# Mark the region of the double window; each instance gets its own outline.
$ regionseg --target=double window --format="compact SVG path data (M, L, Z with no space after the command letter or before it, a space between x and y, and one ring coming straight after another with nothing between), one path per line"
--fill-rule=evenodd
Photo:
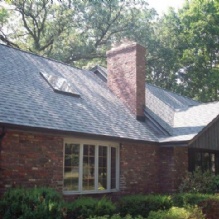
M219 174L219 152L212 151L199 149L190 149L189 152L189 171L193 171L197 169L199 169L203 171L203 172L208 171L210 171L215 174Z
M109 142L84 141L82 142L78 141L66 140L64 145L65 149L64 160L64 194L81 193L97 193L104 192L117 191L119 182L118 183L119 173L119 158L118 145L113 144Z

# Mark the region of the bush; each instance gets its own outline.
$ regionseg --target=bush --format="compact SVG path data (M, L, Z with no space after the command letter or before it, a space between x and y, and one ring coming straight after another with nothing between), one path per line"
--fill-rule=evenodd
M218 195L203 201L199 203L199 207L203 208L202 209L202 211L206 216L206 218L219 218L219 197Z
M100 199L100 200L88 197L81 197L72 203L67 204L67 218L87 218L95 216L111 215L114 213L115 213L116 208L114 204L109 200L105 198Z
M204 173L199 169L198 169L192 173L190 172L188 172L186 177L183 180L180 186L179 187L179 192L194 193L210 193L212 194L218 191L219 185L219 176L216 176L209 171L204 172Z
M190 219L188 218L197 219L205 219L205 218L202 212L198 207L194 206L194 207L187 208L183 208L173 207L171 209L167 210L151 211L147 219Z
M196 194L192 193L180 193L172 196L173 205L179 207L184 207L190 205L195 206L193 205L198 205L199 203L214 197L214 195L207 194L203 194L197 193Z
M53 189L45 188L24 189L20 188L15 188L13 189L9 189L3 196L0 202L0 213L4 219L18 218L27 219L31 218L38 219L51 219L56 218L58 219L63 218L62 205L62 200L60 194Z
M131 215L127 215L124 217L122 217L118 214L116 214L112 216L111 217L106 215L107 216L95 217L91 217L88 219L145 219L141 216L133 217Z
M150 211L154 211L161 210L169 209L172 205L172 202L170 197L168 196L162 195L146 195L148 196L140 195L132 195L130 196L122 197L119 202L118 205L118 211L121 215L122 216L129 214L133 216L137 216L140 215L144 217L146 217L148 216Z

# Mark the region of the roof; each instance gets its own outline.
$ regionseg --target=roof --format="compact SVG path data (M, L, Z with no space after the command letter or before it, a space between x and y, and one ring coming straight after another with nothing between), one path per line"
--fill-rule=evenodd
M123 104L107 87L106 83L91 71L81 70L59 62L3 45L0 45L0 104L0 124L20 125L21 126L41 128L79 133L93 134L94 135L115 137L138 140L157 142L158 138L149 127L146 123L138 121L136 119ZM79 93L80 97L69 96L62 93L54 92L53 88L50 86L40 72L42 72L62 78L66 79L73 88Z
M154 142L164 142L189 141L219 115L219 102L204 104L168 91L147 83L146 86L146 103L145 110L146 122L141 122L136 119L125 106L108 88L106 83L107 79L107 70L100 66L96 66L90 71L78 69L57 61L26 52L3 45L0 45L0 110L0 125L4 124L49 129L59 131L63 131L113 137ZM66 93L54 84L51 87L50 78L64 82L71 91L70 93ZM76 95L67 95L71 93Z
M146 91L145 100L146 104L145 109L145 115L148 121L148 125L154 130L154 132L159 139L159 142L167 142L188 141L190 140L199 133L219 115L219 102L207 103L202 103L194 100L166 90L153 85L149 83L145 83ZM104 75L107 79L107 73L106 68ZM104 70L102 67L100 73ZM97 70L100 67L96 67Z

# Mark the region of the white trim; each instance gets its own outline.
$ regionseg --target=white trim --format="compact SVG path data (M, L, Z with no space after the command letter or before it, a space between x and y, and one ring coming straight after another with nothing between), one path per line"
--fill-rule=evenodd
M120 148L120 144L117 148L116 146L116 157L117 155L116 160L116 189L119 189L120 177L120 150L121 152Z
M96 144L95 146L95 167L94 172L95 170L94 174L95 178L95 191L98 191L98 168L99 164L98 163L99 152L99 148Z
M64 159L63 166L63 179L64 181L65 161L65 144L78 144L80 145L79 158L79 184L78 186L79 190L77 191L65 191L63 186L63 194L67 195L76 194L87 194L102 193L106 193L115 192L119 191L119 167L120 163L119 158L119 144L108 141L101 141L84 139L70 138L66 138L65 140L64 138L63 149L63 161ZM95 145L95 168L94 172L95 180L95 190L89 190L83 191L83 146L84 144L93 145ZM104 190L98 190L98 168L99 162L98 164L99 158L98 160L99 154L99 146L106 146L107 148L107 188ZM116 149L116 189L110 189L111 187L111 149L112 147Z
M82 173L80 174L79 175L79 182L78 180L79 186L78 185L79 191L82 191L83 189L82 185L83 179L83 151L84 149L80 143L79 154L79 173Z
M107 147L107 190L110 190L111 186L111 147Z

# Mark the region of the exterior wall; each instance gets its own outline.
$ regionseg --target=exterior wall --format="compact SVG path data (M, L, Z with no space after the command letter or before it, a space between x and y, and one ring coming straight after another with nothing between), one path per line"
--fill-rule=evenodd
M211 150L219 151L219 117L212 125L199 136L195 140L189 147L192 148L202 149Z
M50 186L60 191L61 191L63 183L63 142L62 138L54 136L42 134L38 134L15 131L8 131L3 139L1 146L0 175L0 192L2 192L9 187L18 186L30 187L39 186Z
M113 93L123 101L123 102L129 109L138 119L144 119L145 95L145 48L138 44L130 42L126 44L121 44L119 47L111 49L107 54L107 65L108 75L107 82L108 86Z
M159 192L159 183L158 179L159 173L159 147L154 145L136 144L128 143L124 143L121 145L120 156L120 189L122 194L126 194L149 193L155 193Z
M34 133L18 131L12 131L8 130L2 142L1 147L0 172L0 193L3 193L7 188L15 186L33 187L36 186L50 186L61 192L62 192L63 182L63 137L39 133ZM120 192L107 194L110 196L115 198L121 195L142 193L143 194L149 193L174 192L178 185L180 178L184 174L188 167L188 159L187 148L162 148L158 145L154 144L148 144L132 143L125 141L127 142L121 142L120 149ZM100 195L94 195L98 197Z
M186 147L164 147L160 148L160 168L159 172L160 190L161 193L169 193L176 192L181 181L181 180L185 174L188 170L188 148Z

